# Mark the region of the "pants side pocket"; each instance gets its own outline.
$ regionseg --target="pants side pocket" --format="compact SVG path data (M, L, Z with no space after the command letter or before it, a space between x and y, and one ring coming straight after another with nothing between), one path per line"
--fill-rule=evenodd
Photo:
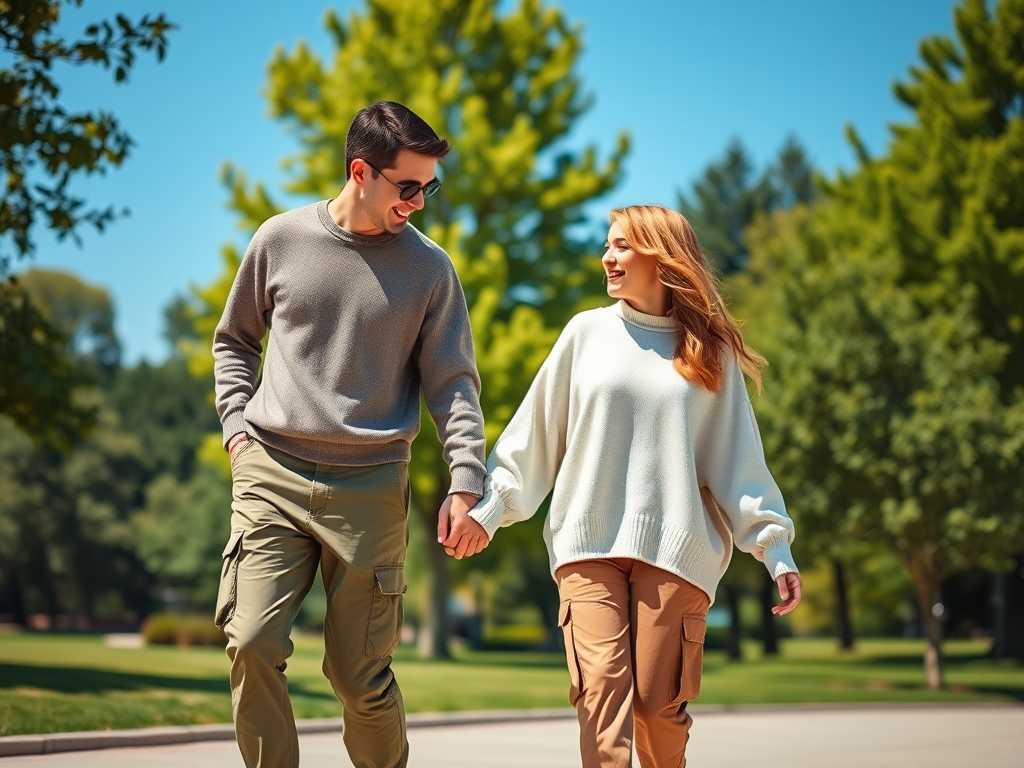
M703 659L707 622L705 616L695 615L684 615L682 619L681 644L681 664L680 687L675 702L680 703L691 701L699 696L701 682Z
M239 560L241 559L241 547L244 530L233 530L222 554L222 567L215 613L214 623L219 629L223 629L233 616L235 612L237 597L237 581Z
M572 618L571 601L565 600L560 603L558 623L563 632L564 641L567 663L570 679L569 701L572 706L576 705L584 691L583 677L579 662L574 636Z
M378 566L374 568L374 592L368 617L364 647L364 656L382 658L392 655L398 644L404 617L403 595L407 589L404 576L404 566L400 564Z

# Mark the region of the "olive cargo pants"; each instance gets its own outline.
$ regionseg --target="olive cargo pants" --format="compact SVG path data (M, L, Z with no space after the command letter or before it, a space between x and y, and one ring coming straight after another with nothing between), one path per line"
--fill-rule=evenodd
M404 566L407 542L408 476L406 463L360 467L328 465L301 460L251 439L234 458L231 534L224 552L215 623L226 631L236 738L247 768L296 768L299 763L297 735L284 672L293 648L289 632L320 565L328 602L323 635L326 648L323 669L344 709L344 742L357 768L404 768L408 759L405 712L401 695L390 665L403 620Z

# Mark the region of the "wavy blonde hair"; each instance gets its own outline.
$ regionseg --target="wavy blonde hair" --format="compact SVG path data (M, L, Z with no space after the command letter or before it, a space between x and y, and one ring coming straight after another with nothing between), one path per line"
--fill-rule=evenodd
M732 318L722 300L718 282L709 265L695 232L681 213L661 206L638 205L611 210L610 221L619 225L630 250L655 258L660 280L668 292L670 309L668 313L676 323L678 336L674 359L674 367L686 379L699 383L712 392L718 392L724 380L721 351L723 345L729 347L737 356L742 369L761 392L761 370L766 363L765 358L744 344L737 321Z

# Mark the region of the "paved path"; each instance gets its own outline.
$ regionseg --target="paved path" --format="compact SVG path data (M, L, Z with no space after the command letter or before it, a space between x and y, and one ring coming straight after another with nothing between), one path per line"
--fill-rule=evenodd
M696 713L687 761L691 768L883 768L1024 768L1024 707L1012 707L943 707L741 711ZM527 722L444 725L410 728L411 768L579 768L576 721L556 719ZM130 768L150 766L186 766L190 768L242 768L234 743L220 741L157 747L112 749L0 759L0 768L31 766L39 768ZM312 734L301 736L302 768L351 768L339 734Z

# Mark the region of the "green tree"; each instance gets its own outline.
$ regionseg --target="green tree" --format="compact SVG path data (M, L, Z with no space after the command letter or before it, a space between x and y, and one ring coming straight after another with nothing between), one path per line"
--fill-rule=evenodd
M802 525L827 530L839 548L849 541L869 540L897 554L910 574L929 644L925 663L930 687L941 686L940 582L952 573L977 565L1000 569L1024 541L1024 516L1020 511L1020 452L1024 445L1024 394L1018 392L1009 402L1002 400L999 380L1010 346L985 335L975 315L978 300L973 286L962 287L956 306L944 296L942 309L922 306L901 279L900 255L883 222L857 218L847 207L835 203L815 211L813 219L800 212L774 225L784 234L767 240L763 251L756 249L751 268L768 288L775 311L762 320L775 345L762 339L773 360L764 396L756 405L765 430L765 444L789 497L796 501Z
M823 478L834 484L830 511L839 536L873 537L898 554L911 577L929 645L925 661L929 686L942 685L940 583L945 577L976 565L1001 570L1024 545L1020 454L1024 443L1024 325L1019 297L1024 294L1024 207L1016 193L1024 178L1024 1L1003 0L991 12L984 2L969 0L955 11L958 42L937 36L921 43L922 67L912 68L909 82L898 85L895 94L912 110L913 121L895 128L888 154L871 159L851 130L860 155L860 168L828 186L829 204L787 222L777 221L763 237L763 284L772 283L773 303L784 316L773 329L793 350L776 369L785 395L764 408L785 410L773 422L789 434L791 451L805 450L833 468Z
M19 276L18 281L32 298L33 303L41 309L47 320L67 339L66 350L74 361L83 364L106 383L110 381L120 366L121 347L114 328L114 308L108 292L101 287L89 285L70 273L33 267Z
M33 302L18 280L12 277L0 283L0 417L7 416L15 427L32 435L36 441L67 450L94 422L94 412L75 398L74 393L90 382L90 376L66 352L67 338L56 329Z
M0 280L8 276L13 259L34 253L34 229L39 223L59 239L78 239L81 225L91 225L102 231L118 214L113 208L88 208L85 200L71 193L70 184L76 178L117 168L127 158L132 142L114 115L101 111L70 112L62 103L60 86L53 71L61 66L98 66L113 70L115 81L126 82L138 51L152 51L162 60L166 50L168 32L174 27L162 15L133 22L123 15L88 26L79 40L64 39L57 30L63 6L80 6L83 0L5 0L0 3L0 46L5 62L0 69L0 155ZM64 340L26 304L17 282L9 278L0 291L0 349L4 360L0 412L39 439L52 439L64 444L89 421L89 416L74 405L73 394L78 380L59 359Z
M898 555L911 579L928 643L925 661L927 685L942 686L941 581L975 565L1002 571L1024 547L1024 488L1020 485L1024 405L1024 204L1019 193L1024 177L1024 1L1002 0L991 8L982 0L968 0L955 10L956 40L933 36L920 44L922 62L894 92L911 113L910 122L894 127L886 155L872 159L853 130L849 132L860 166L825 187L825 204L777 218L755 236L751 272L761 291L763 337L757 339L774 363L766 383L772 394L757 405L768 427L766 444L800 506L801 523L841 541L868 538Z
M803 147L795 137L788 137L775 160L759 177L746 149L738 139L733 139L727 147L723 159L708 165L694 184L691 196L679 194L679 209L698 233L703 247L720 273L727 275L742 271L749 257L745 233L757 216L779 208L788 209L811 200L815 192L813 167Z
M65 441L35 440L9 418L0 418L0 462L5 468L0 505L0 593L21 621L30 612L77 615L87 622L99 616L123 618L127 611L140 616L148 600L149 578L135 554L135 537L131 520L133 511L142 504L142 489L149 478L146 458L138 438L124 430L116 410L106 401L106 388L97 386L99 373L104 366L117 364L106 352L121 348L113 330L113 312L108 292L65 273L32 270L23 276L32 296L31 311L43 318L61 352L54 360L75 384L76 409L91 415L92 429L87 437L64 435Z
M131 516L142 503L141 493L145 480L145 461L138 441L118 426L116 414L96 399L97 425L88 438L78 443L72 452L62 452L45 445L37 445L7 418L0 419L0 477L5 491L0 496L0 599L7 603L22 622L29 613L75 616L87 626L94 618L139 618L147 608L150 579L135 552L136 540Z
M190 609L213 614L220 574L222 548L230 532L231 489L214 467L200 465L192 475L183 481L168 472L163 473L147 486L145 504L131 519L136 532L138 555L158 587L158 593L166 595L168 589L181 590Z
M588 105L573 69L582 44L579 28L570 28L560 11L535 0L524 0L501 14L499 0L454 0L412 5L394 0L372 0L344 21L329 11L325 21L337 49L326 64L303 42L289 52L278 50L270 64L268 94L272 115L285 123L300 142L301 151L285 162L292 175L284 191L310 198L333 197L344 182L344 138L354 113L374 100L387 99L406 104L452 142L453 152L443 161L444 187L429 202L415 224L448 251L457 269L468 300L484 388L482 398L489 441L495 439L521 399L566 317L600 285L597 259L584 260L592 245L572 235L573 227L584 221L583 205L617 184L628 141L623 133L611 158L600 164L593 146L577 152L564 142L575 121ZM448 474L434 430L426 429L415 442L411 474L414 510L432 542L437 511L448 490ZM236 250L225 249L225 272L213 285L195 294L191 314L203 340L190 349L194 372L209 366L209 342L239 261ZM429 629L420 650L431 655L447 655L448 559L439 547L427 547L432 587L425 617ZM250 231L280 209L262 183L250 184L242 171L229 166L224 173L243 227Z

